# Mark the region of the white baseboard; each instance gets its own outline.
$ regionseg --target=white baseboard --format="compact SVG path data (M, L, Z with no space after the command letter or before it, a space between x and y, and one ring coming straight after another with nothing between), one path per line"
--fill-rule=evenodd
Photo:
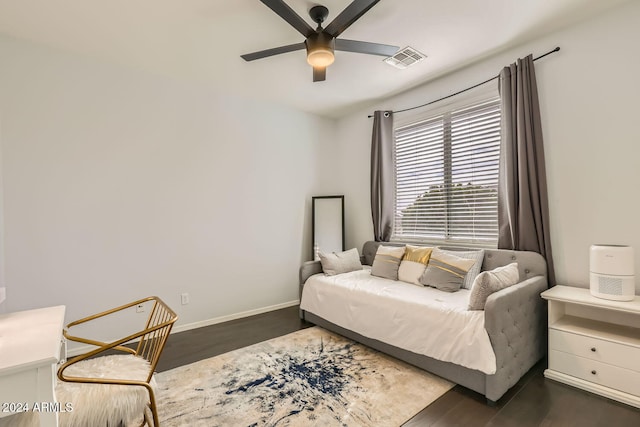
M180 325L175 325L172 329L171 334L182 332L194 329L213 325L252 316L290 307L294 306L299 304L299 300L295 300L287 302L242 312L191 323ZM67 357L69 358L82 354L97 348L94 346L87 345L67 350Z
M224 316L197 322L181 325L177 325L172 329L172 333L176 333L198 328L208 326L238 319L244 318L277 310L294 306L299 304L299 300L295 300L275 305L269 306L247 311Z

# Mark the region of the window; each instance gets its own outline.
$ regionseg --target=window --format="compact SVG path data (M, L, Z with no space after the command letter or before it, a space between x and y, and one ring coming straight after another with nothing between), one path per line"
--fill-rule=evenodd
M492 96L488 99L444 112L395 129L396 192L395 197L395 216L392 240L474 245L496 247L498 235L497 214L497 194L501 120L499 97Z

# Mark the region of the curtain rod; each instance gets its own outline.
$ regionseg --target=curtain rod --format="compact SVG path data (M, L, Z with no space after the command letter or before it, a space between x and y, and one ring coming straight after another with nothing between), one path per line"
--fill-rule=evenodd
M484 81L454 93L424 104L396 111L392 111L392 113L400 113L427 106L432 104L449 98L460 94L480 86L498 78L499 74ZM557 47L552 50L533 59L533 61L536 61L560 50L560 47ZM372 118L374 116L369 114L368 118Z

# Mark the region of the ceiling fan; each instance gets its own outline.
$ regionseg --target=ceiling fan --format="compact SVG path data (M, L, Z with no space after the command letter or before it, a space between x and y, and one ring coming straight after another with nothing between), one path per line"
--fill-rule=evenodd
M350 4L330 23L323 29L322 24L328 15L328 9L320 5L313 6L309 11L311 18L318 25L315 30L289 6L281 0L260 0L267 6L286 21L305 37L305 41L298 43L241 55L246 61L250 61L306 48L307 52L307 61L313 68L313 82L324 81L326 77L326 67L334 63L334 50L384 56L388 57L396 53L400 49L396 46L336 38L380 0L355 0Z

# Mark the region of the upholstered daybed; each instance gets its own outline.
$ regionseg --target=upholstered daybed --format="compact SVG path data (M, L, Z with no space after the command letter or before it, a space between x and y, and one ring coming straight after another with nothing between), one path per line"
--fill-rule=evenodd
M380 242L366 242L363 247L361 259L364 269L331 276L324 274L320 261L305 262L300 269L301 317L310 322L333 331L412 364L484 395L490 404L496 403L544 354L546 339L545 335L546 307L539 294L547 288L546 263L541 255L532 252L485 249L481 270L490 271L517 262L519 282L489 295L484 304L484 310L467 310L471 289L448 292L373 276L370 271ZM403 246L385 242L383 246Z

